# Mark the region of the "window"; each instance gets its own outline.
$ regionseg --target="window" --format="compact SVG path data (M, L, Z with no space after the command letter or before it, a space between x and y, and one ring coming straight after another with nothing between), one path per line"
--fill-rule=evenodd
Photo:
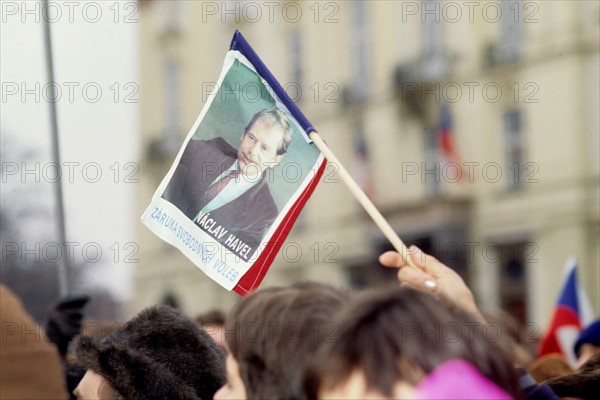
M446 62L443 49L443 37L441 11L441 2L438 0L428 0L422 3L423 8L421 16L423 31L422 57L423 59L423 74L427 80L434 80L445 74L446 70Z
M500 296L500 305L503 310L507 312L523 325L526 323L527 314L526 303L527 288L526 281L526 262L527 258L531 252L531 247L532 243L526 242L517 242L498 245L498 250L500 266L499 280Z
M186 11L185 8L187 6L185 1L171 1L157 2L155 9L156 21L162 34L177 34L181 32L186 24L184 20Z
M178 147L180 143L179 133L180 129L180 84L181 80L180 73L180 63L175 59L171 58L166 61L164 69L165 101L165 132L164 139L167 146L171 146Z
M353 11L352 40L352 80L353 78L352 87L353 97L358 103L363 101L368 97L369 77L369 65L368 67L369 53L368 14L368 2L364 0L359 0L352 2Z
M517 62L521 53L524 33L523 20L526 16L522 0L505 0L500 2L500 8L502 12L501 19L501 36L498 51L498 56L501 61L506 62Z
M425 159L424 174L421 175L425 177L425 186L427 197L434 198L438 196L440 191L440 174L441 176L440 168L439 149L438 151L437 134L438 136L437 128L428 128L424 134L425 146Z
M397 272L394 268L386 268L376 261L373 261L369 263L356 263L349 265L344 269L346 276L346 280L350 287L354 289L362 289L375 286L394 285L398 285L396 276Z
M522 124L522 114L520 110L513 109L508 111L504 114L504 127L507 173L507 185L510 190L517 190L522 188L525 181L527 170L529 166L525 161L525 141Z
M372 201L375 197L374 183L372 177L370 162L369 152L364 125L363 118L360 116L354 124L353 149L353 176L359 186ZM362 206L360 208L362 212Z
M302 98L302 90L304 83L304 67L303 69L304 48L303 37L299 29L291 33L290 41L291 57L290 56L291 66L291 81L286 89L286 91L293 101L300 101Z

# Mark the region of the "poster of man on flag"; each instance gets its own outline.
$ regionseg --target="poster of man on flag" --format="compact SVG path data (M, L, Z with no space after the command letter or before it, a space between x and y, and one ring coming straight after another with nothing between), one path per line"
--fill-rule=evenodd
M346 170L239 31L235 31L218 84L189 134L171 169L155 193L151 203L142 216L142 221L161 238L178 248L211 278L227 289L244 295L254 290L261 282L294 222L323 174L326 157L336 165L338 175L396 249L407 261L411 267L416 268L405 245L359 185ZM284 177L290 165L296 169L296 176L274 182L275 192L264 185L270 171L276 171L280 164ZM256 90L250 99L247 93L249 86Z
M306 129L296 118L306 125L305 119L255 54L240 33L236 32L215 89L188 135L174 163L153 197L152 201L141 220L161 238L178 248L210 277L229 290L237 286L239 291L250 290L258 285L302 208L316 185L324 167L324 157L308 136ZM244 289L238 284L245 275L253 283ZM265 74L266 79L257 70L254 61Z

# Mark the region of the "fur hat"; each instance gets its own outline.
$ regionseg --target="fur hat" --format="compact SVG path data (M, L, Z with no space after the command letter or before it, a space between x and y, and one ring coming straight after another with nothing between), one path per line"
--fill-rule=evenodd
M131 320L102 340L87 336L81 336L76 343L76 354L80 363L106 378L121 395L129 400L154 399L179 399L183 400L212 399L214 393L225 383L224 364L224 354L210 337L192 320L173 308L166 306L156 306L144 310Z

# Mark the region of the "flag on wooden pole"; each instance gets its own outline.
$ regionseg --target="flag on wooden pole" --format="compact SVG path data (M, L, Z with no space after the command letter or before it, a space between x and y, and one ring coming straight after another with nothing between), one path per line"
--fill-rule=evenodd
M563 283L557 304L552 315L550 323L540 343L538 356L553 353L561 353L569 363L574 366L577 358L574 352L574 345L581 330L593 321L594 315L590 301L584 289L580 284L577 278L577 260L573 257L567 261Z
M245 295L256 289L261 282L303 207L314 190L324 170L326 159L308 136L314 129L240 33L236 30L216 87L186 138L172 166L154 194L151 202L141 220L158 236L179 249L207 275L227 289Z
M256 289L265 275L302 209L322 176L327 160L337 165L337 174L399 253L411 267L416 268L406 246L330 149L240 33L236 30L216 87L186 138L172 166L154 194L151 202L141 219L156 235L179 249L211 278L227 289L245 295Z

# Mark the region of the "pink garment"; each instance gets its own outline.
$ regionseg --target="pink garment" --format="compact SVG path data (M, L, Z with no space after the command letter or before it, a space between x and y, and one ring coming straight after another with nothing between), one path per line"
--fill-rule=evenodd
M416 397L423 400L444 399L511 399L511 396L505 392L477 370L474 366L463 360L455 359L443 363L421 381L416 388Z

